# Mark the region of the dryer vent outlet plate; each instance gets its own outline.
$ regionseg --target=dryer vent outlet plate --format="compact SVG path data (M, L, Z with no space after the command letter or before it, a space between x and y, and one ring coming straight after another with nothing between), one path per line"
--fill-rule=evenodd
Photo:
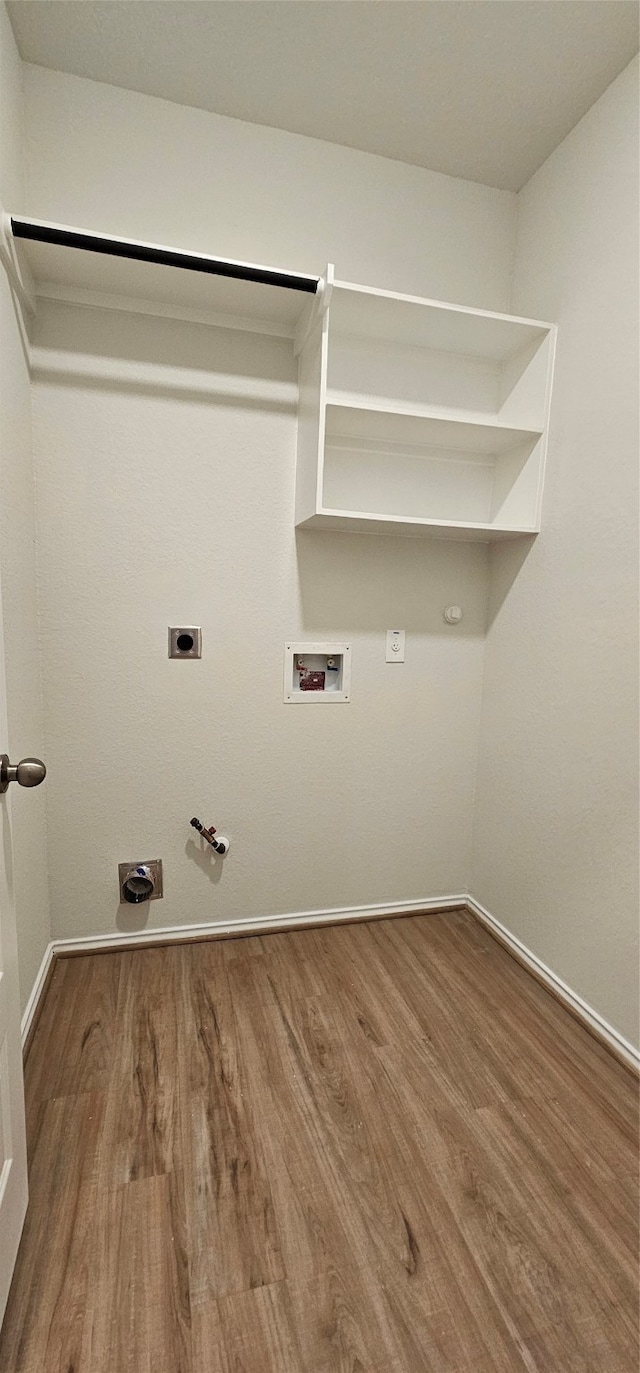
M151 900L163 898L163 882L162 859L131 862L120 863L118 868L120 900L121 904L140 904Z

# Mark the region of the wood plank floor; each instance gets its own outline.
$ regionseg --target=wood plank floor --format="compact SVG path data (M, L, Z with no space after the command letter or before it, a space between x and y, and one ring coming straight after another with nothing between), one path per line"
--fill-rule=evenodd
M466 913L457 912L251 938L64 959L57 963L26 1068L31 1201L0 1344L0 1373L543 1373L637 1373L637 1097L634 1079Z

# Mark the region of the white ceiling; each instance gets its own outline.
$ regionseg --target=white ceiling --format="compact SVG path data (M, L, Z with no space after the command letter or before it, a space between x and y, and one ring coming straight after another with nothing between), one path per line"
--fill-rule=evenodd
M622 0L195 0L15 0L8 7L22 57L30 62L242 119L334 142L502 188L519 190L638 50L638 5Z

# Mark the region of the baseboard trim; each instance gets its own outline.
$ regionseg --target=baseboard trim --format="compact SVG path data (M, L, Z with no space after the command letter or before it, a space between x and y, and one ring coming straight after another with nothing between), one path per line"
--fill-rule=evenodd
M54 957L67 957L99 952L150 947L166 944L242 937L329 925L375 920L407 915L464 909L468 898L461 894L411 901L382 903L377 905L325 909L276 915L243 918L233 921L178 926L139 931L53 940Z
M640 1051L628 1041L580 996L473 897L467 895L466 902L467 908L506 949L519 962L559 1000L624 1066L633 1070L636 1074L640 1072Z
M56 959L129 949L134 950L166 945L243 937L340 924L466 908L466 896L461 894L405 902L288 913L276 916L248 917L233 921L169 927L144 931L117 932L101 935L52 940L47 947L22 1018L21 1031L23 1063L26 1059L35 1032Z
M469 893L367 906L332 908L270 916L247 917L236 920L131 932L114 932L110 934L53 940L47 947L22 1018L22 1035L23 1057L27 1055L37 1024L56 959L128 949L140 949L171 944L234 938L413 915L468 909L498 942L539 981L621 1062L636 1073L640 1073L640 1052Z
M50 942L47 946L22 1017L21 1026L21 1038L23 1061L26 1059L43 1005L47 988L52 975L56 956L54 943Z

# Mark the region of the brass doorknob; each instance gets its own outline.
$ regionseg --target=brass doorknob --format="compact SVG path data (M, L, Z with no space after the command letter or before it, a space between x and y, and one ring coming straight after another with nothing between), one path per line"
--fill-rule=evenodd
M28 757L22 760L16 765L11 764L8 755L2 754L0 758L0 793L4 793L11 782L17 781L20 786L27 787L32 787L40 785L46 776L46 767L40 759Z

